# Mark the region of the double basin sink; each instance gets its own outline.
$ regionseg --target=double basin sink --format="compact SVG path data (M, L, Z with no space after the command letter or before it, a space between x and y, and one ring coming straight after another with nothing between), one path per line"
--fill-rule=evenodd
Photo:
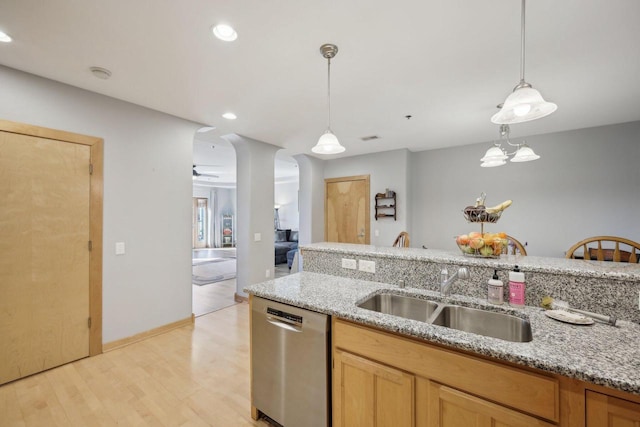
M445 327L514 342L528 342L532 340L531 324L528 320L513 315L480 309L445 303L408 296L389 293L384 293L371 296L357 306L361 308Z

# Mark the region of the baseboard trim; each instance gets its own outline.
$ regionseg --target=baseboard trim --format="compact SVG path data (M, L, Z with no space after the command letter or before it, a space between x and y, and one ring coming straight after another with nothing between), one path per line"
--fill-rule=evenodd
M238 303L248 303L249 301L248 297L242 296L237 293L234 293L234 301Z
M195 315L192 313L190 317L174 322L128 337L103 344L103 352L108 352L143 340L151 337L156 336L181 327L195 324Z

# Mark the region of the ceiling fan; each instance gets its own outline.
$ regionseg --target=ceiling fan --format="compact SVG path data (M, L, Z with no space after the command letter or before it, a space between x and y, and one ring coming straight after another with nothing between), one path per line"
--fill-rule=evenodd
M194 180L198 177L206 177L219 178L219 176L214 174L205 173L201 173L196 170L196 167L203 166L209 166L213 167L214 166L219 166L217 165L199 165L193 164L193 171L192 176Z

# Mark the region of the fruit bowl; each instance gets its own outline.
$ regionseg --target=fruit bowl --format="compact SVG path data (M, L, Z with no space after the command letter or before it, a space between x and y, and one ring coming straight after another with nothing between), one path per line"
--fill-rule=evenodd
M460 235L456 237L456 243L464 256L469 256L489 258L498 258L508 244L505 233L488 233L470 232L472 233Z

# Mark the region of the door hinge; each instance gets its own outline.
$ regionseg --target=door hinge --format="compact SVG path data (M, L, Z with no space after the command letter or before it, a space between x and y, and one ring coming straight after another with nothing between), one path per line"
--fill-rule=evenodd
M88 242L88 250L91 251L92 251L92 242L90 239Z
M90 162L89 167L89 172L91 176L93 173L93 166Z
M88 328L91 328L92 322L91 317L89 317L88 320Z

